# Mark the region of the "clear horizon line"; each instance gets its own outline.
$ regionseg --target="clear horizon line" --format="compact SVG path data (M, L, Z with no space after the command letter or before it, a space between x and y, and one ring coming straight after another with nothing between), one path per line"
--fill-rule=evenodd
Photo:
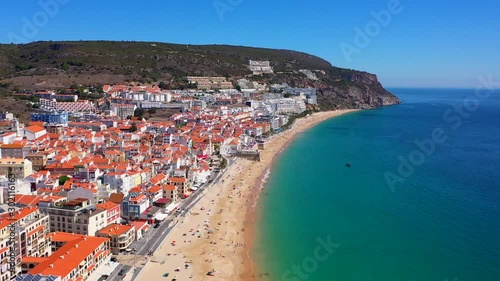
M398 86L383 86L384 88L389 89L458 89L471 90L476 89L477 86L465 86L461 87L451 86L405 86L402 85ZM496 88L493 88L496 90L500 90L500 87Z

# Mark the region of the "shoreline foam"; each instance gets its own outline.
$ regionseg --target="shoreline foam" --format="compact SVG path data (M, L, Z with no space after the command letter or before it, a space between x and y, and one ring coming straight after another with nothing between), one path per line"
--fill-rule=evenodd
M206 275L208 271L216 270L215 276L216 280L242 280L246 281L255 280L259 273L251 255L254 235L259 212L257 205L259 199L260 191L264 188L266 180L269 176L274 162L293 140L299 134L323 121L356 110L337 110L339 111L320 112L297 120L290 129L269 139L261 153L261 162L255 162L239 158L228 168L221 181L213 185L187 216L180 222L142 270L136 280L160 280L162 274L168 272L172 276L177 276L179 280L210 280L214 278ZM170 244L170 240L178 241L175 245ZM185 268L186 261L190 262L190 267ZM175 268L181 268L180 272L175 272ZM214 232L209 235L208 229Z
M271 157L270 162L268 159L267 167L259 178L255 183L254 190L260 194L266 184L272 169L275 162L295 139L297 135L317 125L322 122L332 118L340 116L344 114L354 112L359 110L339 110L335 111L319 112L307 117L296 120L290 129L279 135L274 136L268 141L273 142L273 141L278 142L279 149L276 153L271 152ZM258 271L254 260L253 260L251 252L253 248L254 238L254 234L257 226L256 225L259 215L260 210L256 208L258 202L259 196L256 196L255 201L248 206L245 222L245 227L249 229L245 234L245 252L241 257L251 266L240 273L240 280L247 281L256 281L258 276L262 281L262 277ZM273 139L282 137L281 141ZM271 277L267 277L272 281Z

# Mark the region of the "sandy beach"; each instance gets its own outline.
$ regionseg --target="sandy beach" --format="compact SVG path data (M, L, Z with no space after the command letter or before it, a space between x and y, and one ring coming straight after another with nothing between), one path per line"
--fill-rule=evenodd
M253 264L250 254L253 241L253 235L255 222L258 216L256 206L263 182L271 168L274 160L299 133L325 120L350 112L355 110L337 110L339 111L320 112L304 118L298 119L290 129L269 139L261 153L260 163L244 159L237 159L235 163L229 167L219 182L204 191L205 195L197 204L186 217L178 219L177 225L146 264L136 279L141 281L162 280L171 280L175 277L179 281L190 280L273 280L272 276L262 276ZM163 273L169 273L168 278L162 277ZM213 276L208 276L207 272L213 272Z

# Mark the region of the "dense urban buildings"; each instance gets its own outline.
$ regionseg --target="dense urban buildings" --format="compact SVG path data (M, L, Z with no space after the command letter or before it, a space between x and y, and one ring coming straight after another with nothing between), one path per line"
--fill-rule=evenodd
M96 280L105 268L112 268L111 255L119 256L130 252L135 243L168 217L176 217L177 209L201 187L210 184L211 180L227 163L227 156L256 155L265 138L279 131L288 124L291 116L302 113L316 104L315 89L296 89L283 85L271 92L266 84L244 79L237 80L238 91L225 77L208 77L188 76L187 81L194 86L183 90L162 90L156 85L107 85L103 87L104 97L99 100L89 101L80 99L76 96L51 92L38 92L31 94L39 100L40 112L32 113L29 124L24 125L11 113L0 113L0 204L4 204L1 210L9 210L8 204L15 206L15 211L0 213L0 257L2 264L0 280L30 280L36 276L50 280ZM268 62L250 61L250 69L261 74L273 72ZM12 256L13 269L4 266ZM162 112L161 118L153 118L156 112Z

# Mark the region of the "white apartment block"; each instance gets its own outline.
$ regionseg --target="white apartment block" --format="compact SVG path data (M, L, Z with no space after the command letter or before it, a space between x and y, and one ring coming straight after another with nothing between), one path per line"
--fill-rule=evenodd
M268 112L274 114L298 114L303 112L306 110L306 106L303 100L291 98L283 98L279 99L274 99L263 101L259 106L254 108L256 109L268 111ZM253 106L253 101L252 104Z
M121 118L121 119L125 119L129 116L134 116L134 113L137 107L135 105L129 104L114 104L112 105L111 106L111 112L113 112L115 116L117 116Z
M153 93L148 92L144 91L146 92L124 92L122 93L122 97L136 101L142 101L161 102L171 102L172 97L171 93L167 92Z
M58 232L47 235L51 243L53 254L47 257L41 258L23 257L23 266L30 269L28 273L21 275L16 278L17 281L23 281L44 280L49 281L96 280L103 275L100 271L102 265L109 263L111 257L111 253L109 247L109 239L101 237L90 237L82 235L76 235L72 233L66 233Z
M16 265L15 272L18 274L25 270L21 265L22 258L27 256L38 257L45 257L51 255L51 244L47 237L49 233L49 217L41 212L37 207L27 207L23 208L17 208L13 214L5 213L0 216L0 258L2 269L0 272L0 281L10 280L15 276L11 276L11 271L7 269L11 256L14 256Z
M249 69L254 73L252 74L257 75L265 73L273 73L273 70L271 66L269 61L258 61L250 60L249 63Z

